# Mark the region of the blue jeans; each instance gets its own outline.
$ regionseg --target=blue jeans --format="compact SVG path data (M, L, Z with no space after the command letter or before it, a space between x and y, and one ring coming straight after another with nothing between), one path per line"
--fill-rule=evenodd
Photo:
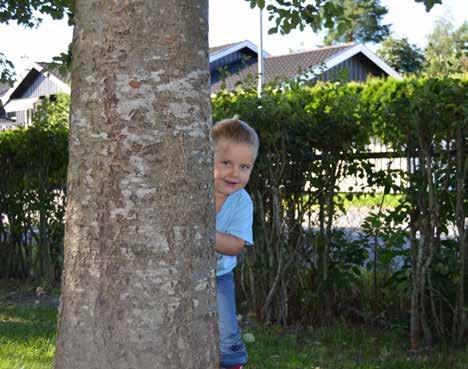
M218 322L220 338L221 362L221 367L227 367L239 364L246 364L248 359L247 351L241 336L240 330L238 325L236 308L234 280L232 271L222 276L216 277L217 299L218 315Z

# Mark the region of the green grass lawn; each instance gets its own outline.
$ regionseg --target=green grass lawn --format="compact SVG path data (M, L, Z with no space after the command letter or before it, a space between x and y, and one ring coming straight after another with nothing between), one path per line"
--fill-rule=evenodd
M250 357L248 369L423 369L465 369L468 361L468 349L457 351L441 347L415 354L408 353L408 338L403 330L376 331L364 328L339 325L328 328L283 328L275 326L261 326L254 324L247 324L244 328L244 333L252 333L256 341L247 343ZM0 369L51 369L53 364L57 312L56 308L32 303L22 305L5 303L0 293Z
M359 208L363 207L366 208L376 208L380 207L381 203L383 208L394 208L398 206L403 197L399 194L388 194L384 195L380 193L373 194L367 193L355 193L351 195L350 193L342 193L344 192L335 194L334 201L336 203L342 203L345 210L358 207ZM308 195L304 195L303 198L304 203L306 203L308 199ZM316 204L311 207L318 210L318 204ZM383 197L383 203L381 202Z
M402 195L396 194L389 194L383 195L382 193L370 194L360 193L362 194L355 194L350 201L348 198L346 193L340 193L336 195L336 202L343 202L345 208L356 207L379 207L381 203L382 203L383 208L394 208L398 206L402 198ZM382 202L383 197L383 204Z
M250 359L248 368L253 369L383 369L465 369L468 361L468 350L462 351L448 350L440 347L436 349L415 354L408 352L408 339L404 333L376 331L357 327L336 326L327 328L291 330L271 327L253 330L257 342L248 344Z
M55 308L36 306L28 307L8 306L6 307L0 307L0 369L40 369L51 368L55 350L55 341L57 312Z

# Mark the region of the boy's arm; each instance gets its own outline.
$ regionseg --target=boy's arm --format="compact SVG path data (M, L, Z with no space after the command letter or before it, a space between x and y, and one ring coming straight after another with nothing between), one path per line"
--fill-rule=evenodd
M224 233L216 232L216 248L215 246L216 251L222 254L232 256L238 256L242 251L245 244L245 241L237 237Z

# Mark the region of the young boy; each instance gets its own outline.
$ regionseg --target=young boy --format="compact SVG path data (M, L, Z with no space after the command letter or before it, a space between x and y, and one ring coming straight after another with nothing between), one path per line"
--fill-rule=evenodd
M252 244L253 203L250 197L244 189L249 180L257 154L259 145L259 140L255 131L246 123L235 118L221 121L213 126L214 151L214 178L216 221L216 249L218 256L216 275L218 318L220 336L221 364L222 369L242 369L248 358L246 348L242 340L237 320L233 271L237 263L237 257L241 252L245 244Z

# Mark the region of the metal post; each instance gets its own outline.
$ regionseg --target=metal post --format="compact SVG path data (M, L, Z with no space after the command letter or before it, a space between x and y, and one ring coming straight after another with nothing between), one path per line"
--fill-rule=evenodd
M262 93L263 77L263 33L262 8L260 8L260 39L258 51L258 80L257 93L259 98L260 98Z

